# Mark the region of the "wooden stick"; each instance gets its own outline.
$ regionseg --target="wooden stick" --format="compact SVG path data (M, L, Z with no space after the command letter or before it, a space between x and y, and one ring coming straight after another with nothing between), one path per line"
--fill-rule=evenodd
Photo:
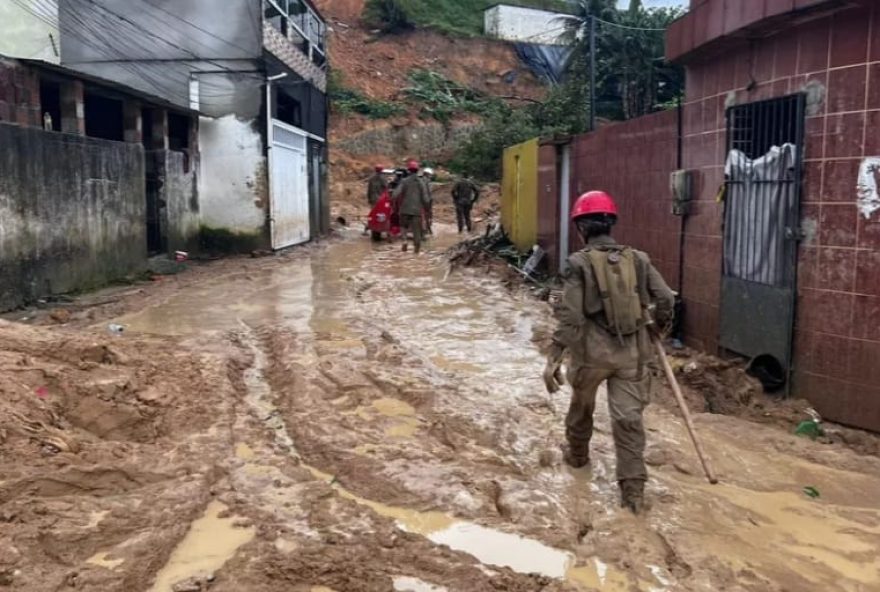
M707 478L711 484L717 484L718 480L713 471L705 454L700 442L697 437L695 428L688 408L679 384L676 378L665 351L664 347L659 339L653 338L654 344L675 397L685 421L686 426L695 448Z

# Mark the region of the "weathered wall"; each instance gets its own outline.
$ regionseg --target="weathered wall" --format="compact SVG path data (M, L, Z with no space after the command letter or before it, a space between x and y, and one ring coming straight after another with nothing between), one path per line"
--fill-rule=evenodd
M42 127L42 115L40 109L40 83L38 74L32 70L20 67L17 61L0 59L0 122L10 122L25 126Z
M515 6L499 5L487 10L484 14L484 29L487 36L509 41L517 41L547 45L560 44L560 36L564 31L564 23L560 21L560 14L543 10Z
M8 1L0 2L0 54L12 57L38 59L54 63L59 63L59 57L56 51L59 41L58 27L50 23L57 23L57 8L52 3L40 2L36 0L21 0L25 8L14 2Z
M95 287L142 270L146 263L144 156L141 146L55 133L0 123L0 310L7 310L48 295Z
M182 152L170 151L161 151L162 167L159 172L159 197L165 203L163 226L166 230L167 246L169 252L182 251L193 252L199 248L200 214L196 167L195 162L187 173L185 169L185 156Z
M537 244L538 234L538 159L539 145L538 140L534 139L506 149L503 158L503 169L501 207L502 225L514 244L522 251L527 251Z
M203 226L209 229L224 229L230 232L254 238L261 237L268 240L267 223L268 199L266 159L263 149L263 139L257 120L249 121L230 115L219 119L201 118L200 125L201 166L198 191L201 198L201 214Z
M441 123L414 126L406 125L390 125L369 130L356 135L337 139L334 143L334 148L357 156L382 155L397 155L404 154L416 156L422 159L435 160L444 159L450 156L458 146L480 130L479 124L459 124L448 128Z
M723 178L725 143L725 107L805 91L810 91L805 143L805 171L802 202L802 227L808 232L799 252L798 288L799 296L795 341L795 395L807 397L826 418L880 431L880 297L880 212L860 214L857 188L859 166L867 159L880 154L880 4L871 3L785 29L776 35L753 40L712 59L688 64L684 152L685 166L698 171L696 186L698 201L686 229L684 294L687 312L685 331L694 344L712 351L718 344L722 238L722 207L715 198Z

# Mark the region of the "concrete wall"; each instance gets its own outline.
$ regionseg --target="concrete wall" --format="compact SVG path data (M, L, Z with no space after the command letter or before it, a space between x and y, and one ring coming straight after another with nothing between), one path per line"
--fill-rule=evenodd
M558 39L564 31L564 23L559 17L564 16L558 13L536 9L504 5L498 5L484 12L484 30L488 36L504 40L549 45L564 44Z
M146 264L144 155L141 146L56 133L0 123L0 310L7 310L48 295L95 287L142 270Z
M237 234L253 236L264 235L268 239L267 226L268 196L266 159L263 148L263 135L257 120L243 120L231 115L217 119L201 118L199 143L202 151L202 167L199 177L199 194L201 198L202 225L210 229L224 229Z
M827 419L880 431L880 296L880 211L865 213L857 188L860 166L880 155L880 4L872 3L782 29L780 33L751 41L718 56L688 63L684 134L684 166L696 170L697 203L686 229L684 293L687 315L685 330L695 344L712 351L718 343L722 237L722 207L715 200L723 175L725 144L725 107L807 91L809 102L806 124L805 161L801 227L808 233L799 250L798 309L795 340L795 395L807 397Z
M20 0L28 9L8 0L0 3L0 54L12 57L38 59L54 63L59 63L58 45L60 38L58 28L50 23L57 23L57 9L52 3L35 0Z
M394 155L407 154L430 160L442 160L450 156L458 146L480 130L480 124L468 124L454 125L450 129L439 123L414 126L388 126L372 129L362 133L337 139L334 143L334 148L355 155L365 156L376 155Z
M185 156L183 152L170 151L158 151L152 154L158 168L158 198L165 204L162 213L162 224L169 254L178 251L196 252L199 248L200 210L197 182L198 176L196 170L197 163L192 163L188 172L185 166Z

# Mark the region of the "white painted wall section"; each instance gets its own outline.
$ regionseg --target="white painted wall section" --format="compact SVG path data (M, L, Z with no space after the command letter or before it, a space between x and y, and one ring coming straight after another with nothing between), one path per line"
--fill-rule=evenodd
M263 233L265 229L268 194L267 189L267 170L261 135L254 120L242 120L231 114L217 119L202 117L200 121L199 143L201 154L201 173L199 179L199 197L203 225L215 229L223 229L240 233Z
M561 45L560 37L565 31L564 15L554 12L536 9L500 4L486 10L484 14L484 26L485 32L488 36L508 41L521 42L549 45Z
M11 57L42 60L53 63L60 63L60 58L56 52L60 52L58 27L53 24L58 22L58 2L41 2L37 0L22 0L22 6L10 0L0 0L0 54Z

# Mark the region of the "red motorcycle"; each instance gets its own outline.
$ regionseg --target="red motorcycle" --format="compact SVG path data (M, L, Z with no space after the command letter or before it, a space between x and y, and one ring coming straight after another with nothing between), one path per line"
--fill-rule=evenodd
M391 238L395 238L401 235L400 219L398 211L395 203L391 196L391 190L386 189L371 211L368 218L368 227L372 241L380 241L385 236Z

